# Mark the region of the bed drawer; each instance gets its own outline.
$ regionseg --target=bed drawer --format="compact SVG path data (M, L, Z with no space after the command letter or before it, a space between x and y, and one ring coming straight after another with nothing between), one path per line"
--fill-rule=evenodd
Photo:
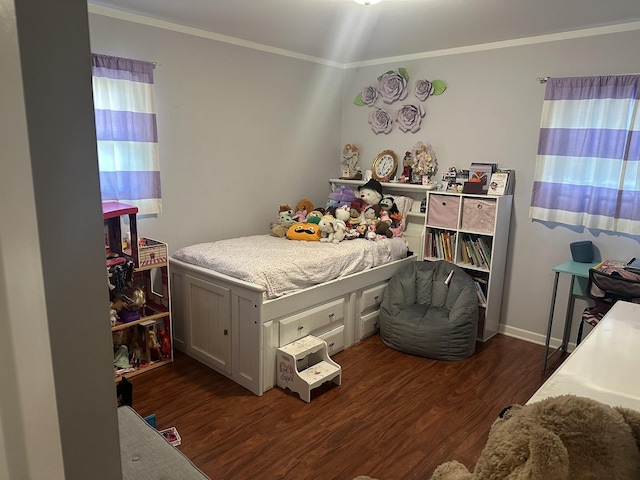
M361 317L360 341L376 333L379 329L379 310L377 310Z
M370 288L363 291L360 311L361 313L372 310L378 310L383 297L384 290L386 289L387 283L384 283Z
M279 338L279 345L282 346L311 334L333 323L339 322L343 322L345 304L344 297L330 302L284 319L280 321Z
M344 335L345 325L341 325L325 333L318 335L318 337L326 341L328 346L328 351L329 355L333 355L333 354L338 352L344 350L345 344L345 340Z
M441 195L433 194L429 196L429 200L427 216L427 225L437 227L448 229L456 229L457 225L458 213L460 201L460 197L451 195Z

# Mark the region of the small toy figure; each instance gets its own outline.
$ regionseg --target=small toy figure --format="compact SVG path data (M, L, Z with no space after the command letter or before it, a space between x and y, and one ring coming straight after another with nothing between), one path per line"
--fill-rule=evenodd
M163 328L159 330L158 334L160 338L160 349L163 357L168 358L171 356L171 343L167 331Z
M151 360L162 360L163 356L162 357L161 347L157 339L156 334L154 330L149 330L147 334L147 347L150 353Z
M411 152L406 150L405 155L403 161L403 168L402 177L404 177L410 179L411 177L412 172L413 156Z

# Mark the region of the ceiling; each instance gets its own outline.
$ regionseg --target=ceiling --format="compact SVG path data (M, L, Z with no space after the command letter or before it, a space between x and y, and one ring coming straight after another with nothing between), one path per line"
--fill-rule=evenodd
M111 8L264 45L342 64L350 64L372 60L556 33L640 21L640 0L384 0L377 5L363 6L351 0L89 0L90 4ZM640 24L631 27L640 28Z

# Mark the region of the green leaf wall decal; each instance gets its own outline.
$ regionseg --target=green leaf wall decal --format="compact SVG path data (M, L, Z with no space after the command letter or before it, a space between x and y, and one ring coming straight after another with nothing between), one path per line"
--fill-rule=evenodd
M433 90L432 95L438 95L442 94L446 90L447 86L445 82L441 80L433 80L432 83Z

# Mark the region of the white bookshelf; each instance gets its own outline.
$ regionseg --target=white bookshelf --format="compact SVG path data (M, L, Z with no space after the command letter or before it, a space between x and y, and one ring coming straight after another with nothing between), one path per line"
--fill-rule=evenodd
M424 225L424 242L422 259L431 261L444 259L456 264L473 276L485 280L486 304L481 305L478 339L485 342L499 331L503 288L509 237L510 222L513 196L509 195L501 196L478 195L436 191L427 191L427 206ZM465 242L470 239L479 239L489 247L490 258L487 263L472 264L465 252ZM434 251L430 247L433 243L430 239L441 234L451 240L451 249L446 257L441 248Z

